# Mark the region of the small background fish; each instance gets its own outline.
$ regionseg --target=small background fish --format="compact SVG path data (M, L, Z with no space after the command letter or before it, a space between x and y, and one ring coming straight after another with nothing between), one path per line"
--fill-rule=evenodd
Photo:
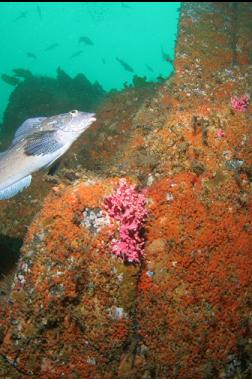
M54 43L46 47L44 51L46 52L54 49L60 45L58 43Z
M42 19L42 12L40 6L37 6L36 8L38 15L40 19L41 21Z
M79 38L79 43L85 43L87 45L93 46L94 44L92 40L88 37L87 36L83 36Z
M15 22L19 20L27 17L28 11L21 11L19 15L19 16L16 17L16 19L14 19L14 23Z
M30 52L27 52L26 56L27 54L27 57L35 59L37 59L37 56L34 54Z
M78 51L74 53L69 57L72 58L79 56L83 53L82 49L81 51Z
M116 59L122 66L125 70L129 72L134 73L134 69L127 63L121 59L117 57Z
M162 48L162 57L164 61L168 62L173 65L173 60L169 54L165 52L164 51Z

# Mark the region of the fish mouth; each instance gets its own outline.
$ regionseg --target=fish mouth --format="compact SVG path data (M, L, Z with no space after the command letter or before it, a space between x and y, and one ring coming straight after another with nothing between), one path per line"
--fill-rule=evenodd
M86 114L86 116L80 123L78 129L79 130L83 131L89 128L96 120L95 113L92 113L88 114L88 118Z
M94 122L96 121L96 114L94 113L90 113L89 115L89 119L87 123L89 125L90 125Z
M90 120L89 124L90 122L90 124L96 121L96 118L94 117L93 116Z
M90 122L92 122L96 121L96 114L94 113L90 113Z

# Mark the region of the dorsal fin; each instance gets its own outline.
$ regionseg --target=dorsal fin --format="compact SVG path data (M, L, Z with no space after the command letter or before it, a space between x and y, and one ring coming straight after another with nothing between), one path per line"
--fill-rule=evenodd
M17 129L13 139L12 144L13 145L20 141L28 135L32 133L34 130L39 129L39 128L41 124L47 117L38 117L34 118L30 118L24 121L18 129Z

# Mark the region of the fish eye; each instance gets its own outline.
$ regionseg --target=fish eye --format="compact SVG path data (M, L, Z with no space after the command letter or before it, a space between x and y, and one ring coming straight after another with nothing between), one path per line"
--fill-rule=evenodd
M72 116L77 116L78 112L78 110L73 110L69 112Z

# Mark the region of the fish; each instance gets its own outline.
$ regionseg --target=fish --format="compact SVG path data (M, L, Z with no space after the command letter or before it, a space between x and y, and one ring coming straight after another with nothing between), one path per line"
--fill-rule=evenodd
M121 2L121 7L127 9L132 9L132 7L127 4L123 2Z
M85 43L86 45L93 46L94 44L92 40L88 37L87 36L83 36L79 38L79 43Z
M54 43L52 44L47 47L46 47L44 51L46 52L54 49L60 45L58 43Z
M14 19L14 23L15 22L21 19L26 18L26 17L28 13L28 11L22 11L21 13L20 11L19 17L18 15L16 19Z
M15 86L19 84L20 82L20 80L15 77L10 76L6 74L2 74L1 77L2 80L6 83L10 85Z
M37 117L28 119L22 123L15 133L13 140L9 148L5 151L0 153L0 200L10 199L26 188L31 184L33 174L38 171L48 168L68 150L76 139L96 121L96 117L95 113L90 113L74 110L67 113L57 115L49 117Z
M42 14L40 6L38 6L36 7L38 15L41 21L42 19Z
M82 51L78 51L74 53L73 53L70 58L73 58L78 56L82 54L84 52Z
M123 67L126 71L134 73L134 69L127 63L121 59L120 58L116 58L116 59Z
M172 66L173 64L173 60L168 53L164 52L163 48L162 50L162 57L164 61L169 62Z
M151 72L154 72L153 68L151 66L147 65L146 64L146 68Z
M32 77L32 75L31 71L27 69L18 68L16 69L11 70L14 72L15 76L20 77L26 79Z
M28 53L26 55L30 58L37 59L37 56L34 54L30 52L26 52Z

